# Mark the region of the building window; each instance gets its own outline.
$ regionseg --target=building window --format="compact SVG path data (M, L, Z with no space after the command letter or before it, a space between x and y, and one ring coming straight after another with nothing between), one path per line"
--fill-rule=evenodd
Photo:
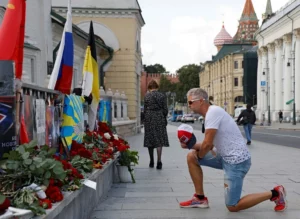
M238 69L238 61L234 61L234 69Z
M238 78L234 78L234 86L237 87L238 87Z
M53 62L49 62L48 60L47 65L47 74L50 75L52 74L52 72L54 65L53 67Z
M244 61L242 61L242 68L244 68Z
M36 79L35 76L35 67L34 69L35 63L33 58L30 59L31 65L31 82L33 83L37 82L34 80Z

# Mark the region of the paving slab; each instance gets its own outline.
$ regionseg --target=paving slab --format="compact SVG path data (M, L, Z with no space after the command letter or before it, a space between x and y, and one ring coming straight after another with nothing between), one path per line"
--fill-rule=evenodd
M190 178L186 162L186 156L189 151L181 149L177 139L177 127L168 125L168 132L170 144L170 148L164 148L162 158L163 170L149 169L149 158L147 149L143 147L143 134L127 138L132 148L139 151L140 158L139 165L135 166L136 183L118 184L114 184L106 198L96 207L91 218L96 219L172 219L194 219L192 218L226 219L300 219L300 150L295 148L285 147L277 145L254 141L249 147L252 157L252 166L244 181L243 195L254 193L267 191L278 185L282 184L287 188L288 208L285 212L274 212L274 202L267 201L250 209L236 213L232 213L227 210L224 203L223 175L222 171L205 167L203 168L205 193L209 200L210 204L210 209L183 209L179 208L179 202L189 199L194 194L194 188ZM198 140L203 140L203 134L199 131L195 131Z

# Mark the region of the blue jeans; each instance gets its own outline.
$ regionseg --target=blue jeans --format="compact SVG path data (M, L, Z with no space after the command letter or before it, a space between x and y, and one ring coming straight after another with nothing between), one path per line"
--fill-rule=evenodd
M251 140L251 134L253 125L249 123L245 125L243 125L244 127L244 129L247 141L250 142Z
M208 152L204 158L198 160L199 165L202 166L206 166L211 167L217 169L223 169L224 173L224 184L225 198L225 202L226 206L236 206L239 201L241 197L242 190L244 177L245 177L249 170L251 166L251 159L249 159L238 164L230 164L224 161L222 157L218 155L217 156L213 156L211 152Z

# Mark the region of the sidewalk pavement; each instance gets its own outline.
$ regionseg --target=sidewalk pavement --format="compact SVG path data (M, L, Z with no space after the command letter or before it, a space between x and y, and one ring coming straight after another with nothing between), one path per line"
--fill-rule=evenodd
M270 126L266 125L262 126L260 126L258 122L256 126L254 127L259 128L270 129L279 130L287 130L296 131L300 131L300 123L298 123L295 125L293 125L291 121L291 123L285 123L273 122Z
M288 208L285 212L274 212L274 203L269 201L260 204L250 209L236 213L232 213L228 211L224 204L223 173L221 170L216 170L205 167L203 168L204 176L204 184L205 194L208 198L210 203L210 209L183 209L179 208L179 202L187 200L194 194L194 188L187 168L186 159L187 150L182 150L177 140L177 127L168 125L168 132L170 144L170 148L164 148L162 161L164 166L162 170L151 169L148 167L149 161L147 149L143 147L143 134L127 138L132 148L138 150L140 155L140 164L135 168L136 184L114 184L107 197L99 205L95 210L91 218L96 219L148 219L152 218L161 219L188 219L192 218L227 219L300 219L300 150L294 148L286 147L253 141L253 145L249 146L252 157L252 166L244 181L243 195L271 190L276 185L283 184L287 190ZM199 141L203 139L203 134L199 131L194 131Z

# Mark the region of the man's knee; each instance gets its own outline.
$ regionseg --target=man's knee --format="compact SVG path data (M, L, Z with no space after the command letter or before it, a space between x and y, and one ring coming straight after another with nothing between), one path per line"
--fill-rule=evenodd
M193 150L191 151L187 154L187 163L190 164L194 163L198 163L196 152L196 151Z
M236 206L226 206L229 211L232 212L236 212L240 211L238 207Z

